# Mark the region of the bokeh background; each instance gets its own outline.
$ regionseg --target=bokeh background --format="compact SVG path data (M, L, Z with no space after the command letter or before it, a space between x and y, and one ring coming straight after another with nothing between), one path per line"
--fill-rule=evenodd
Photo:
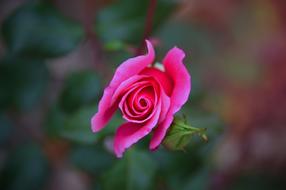
M92 134L90 128L90 118L97 109L97 104L105 86L111 78L116 67L124 60L135 55L136 49L141 46L144 35L147 9L151 1L143 0L33 0L0 0L0 26L1 30L0 45L0 190L106 190L122 189L131 190L219 190L223 189L238 190L286 190L286 17L286 0L157 0L155 13L152 18L153 24L150 29L148 38L155 44L158 61L162 60L166 51L175 45L185 50L187 55L185 62L192 76L192 91L189 100L180 114L184 113L192 126L207 128L208 144L194 136L184 151L170 151L163 147L154 152L148 151L148 139L143 140L127 152L122 159L117 159L112 152L112 139L115 129L122 121L120 114L116 115L110 124L100 133Z

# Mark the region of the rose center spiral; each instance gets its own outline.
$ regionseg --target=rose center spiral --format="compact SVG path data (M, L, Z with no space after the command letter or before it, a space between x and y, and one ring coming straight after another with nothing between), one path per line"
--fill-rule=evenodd
M141 81L134 84L125 92L125 94L122 98L120 104L120 108L124 118L129 122L142 123L148 120L152 115L154 108L157 103L157 97L156 90L154 86L154 81L150 81L149 80L145 81Z

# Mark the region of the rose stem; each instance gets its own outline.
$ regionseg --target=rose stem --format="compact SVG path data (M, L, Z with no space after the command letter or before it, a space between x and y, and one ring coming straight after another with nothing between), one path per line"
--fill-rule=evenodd
M139 45L139 46L136 51L136 55L137 55L141 54L144 48L145 40L147 38L148 38L151 32L153 23L153 19L156 7L157 1L158 0L150 0L149 3L148 7L147 12L145 23L144 34L143 32L143 37Z
M107 65L103 63L105 62L103 55L103 50L102 45L100 42L96 33L93 29L94 22L93 21L93 15L96 15L100 5L96 1L92 0L84 0L82 5L83 13L82 23L85 31L85 36L89 46L92 52L91 56L92 60L95 64L94 65L95 69L100 71L102 77L106 78L108 80L110 77L110 71L108 67L105 66Z

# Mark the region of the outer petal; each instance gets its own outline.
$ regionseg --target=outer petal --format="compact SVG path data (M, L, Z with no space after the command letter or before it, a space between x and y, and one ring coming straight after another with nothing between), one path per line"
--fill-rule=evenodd
M146 55L144 55L129 59L121 64L117 69L115 72L114 76L108 87L104 90L104 93L102 98L99 103L98 111L93 117L91 120L91 125L93 132L96 132L102 129L107 123L109 121L116 110L117 106L116 104L117 102L112 105L110 105L112 101L112 97L114 92L119 85L124 81L132 76L137 74L154 61L154 57L155 55L154 50L152 44L148 41L146 39L146 41L148 52Z
M118 97L122 96L122 93L128 89L132 88L132 84L136 83L137 81L141 79L146 78L146 76L140 75L135 75L126 80L122 82L114 92L112 98L112 103L111 101L112 105L116 100L117 98L118 100Z
M151 131L156 125L158 121L161 111L161 102L160 102L157 108L155 115L149 120L145 123L140 124L136 123L126 123L120 126L117 130L114 141L114 149L116 156L120 158L125 150L151 132Z
M169 51L163 61L163 64L167 74L170 76L174 83L174 87L170 98L171 100L170 108L164 121L162 121L154 131L151 141L150 145L150 149L155 149L159 146L166 134L167 130L170 126L173 120L173 116L182 106L187 101L191 88L191 79L190 75L187 70L182 61L185 56L184 52L180 48L175 47Z
M170 107L170 99L165 93L163 89L161 89L161 94L162 108L160 116L159 123L160 123L166 119L168 112L168 111Z
M154 86L156 89L157 94L161 95L160 96L160 98L159 98L161 102L162 106L161 108L161 112L159 120L158 124L159 123L160 123L164 120L165 120L166 117L168 113L170 106L170 97L167 95L161 82L163 81L159 79L161 78L159 78L155 76L153 76L155 81L156 81L156 85L155 83Z
M172 81L166 73L156 68L152 67L148 67L144 69L140 74L142 74L154 77L163 88L166 94L169 96L171 95L173 87L173 83Z

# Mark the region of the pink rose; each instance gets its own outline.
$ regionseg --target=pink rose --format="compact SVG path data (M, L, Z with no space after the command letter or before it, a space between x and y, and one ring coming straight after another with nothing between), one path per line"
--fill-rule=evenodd
M127 122L118 127L116 132L114 142L114 150L118 158L122 156L123 152L132 145L148 134L153 130L153 135L150 144L150 149L153 150L159 146L165 136L167 131L173 120L174 115L182 106L187 101L191 87L191 79L189 74L182 61L185 56L184 52L180 49L175 47L169 51L163 61L163 65L160 64L161 69L153 66L155 54L152 44L147 39L146 41L148 52L146 55L142 55L137 57L131 58L122 63L117 69L112 80L109 85L105 90L102 98L99 103L98 111L91 120L91 124L93 132L98 132L104 127L118 108L121 110L123 117Z

